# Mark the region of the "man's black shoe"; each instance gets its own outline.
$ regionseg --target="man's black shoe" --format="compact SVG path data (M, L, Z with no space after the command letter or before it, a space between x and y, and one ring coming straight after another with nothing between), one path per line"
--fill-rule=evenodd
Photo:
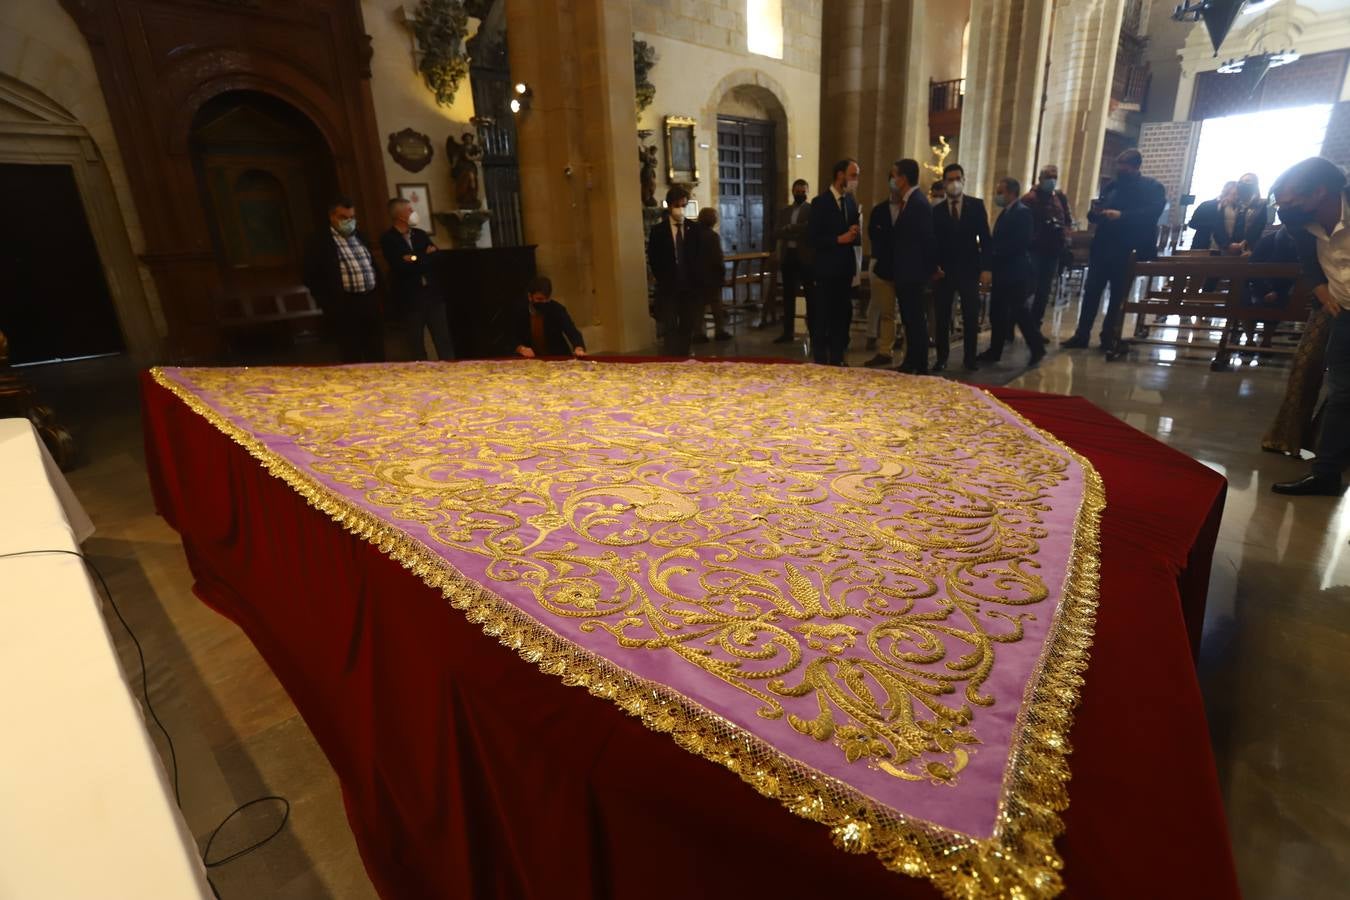
M780 344L792 343L796 340L795 336L783 334L773 340L773 343Z
M1279 494L1303 496L1340 496L1344 491L1344 485L1339 477L1310 474L1295 481L1276 483L1272 485L1272 491Z
M1086 349L1089 345L1087 340L1076 336L1064 341L1060 345L1061 349Z

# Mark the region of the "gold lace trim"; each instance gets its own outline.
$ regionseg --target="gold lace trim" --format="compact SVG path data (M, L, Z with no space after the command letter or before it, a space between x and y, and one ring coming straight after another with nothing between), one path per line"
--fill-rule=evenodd
M282 480L315 508L404 566L491 636L546 673L610 701L654 731L669 734L679 746L727 768L760 793L778 801L794 814L827 826L836 847L847 852L874 854L889 871L930 880L947 898L1049 898L1060 894L1062 862L1053 843L1064 829L1059 813L1068 807L1068 734L1093 639L1099 583L1099 522L1106 501L1101 477L1085 458L990 395L990 400L1075 460L1083 472L1083 488L1062 597L1036 671L1031 675L1013 734L994 836L981 840L901 815L844 783L782 754L759 738L661 684L643 679L568 641L457 570L429 548L336 493L212 409L156 366L152 378L257 460L269 474Z

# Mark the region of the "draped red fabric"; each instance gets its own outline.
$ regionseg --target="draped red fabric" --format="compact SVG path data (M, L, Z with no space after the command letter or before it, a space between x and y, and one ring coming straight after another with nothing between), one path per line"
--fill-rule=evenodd
M540 672L492 639L409 572L320 513L210 424L147 376L143 381L144 427L150 481L159 513L181 534L199 597L245 630L293 699L341 779L350 823L372 881L384 898L438 898L937 897L929 883L885 871L872 856L848 854L832 846L826 828L797 817L745 785L736 775L685 751L612 705ZM1208 571L1226 488L1222 477L1077 398L999 389L992 393L1090 459L1104 478L1108 503L1101 530L1102 585L1096 639L1072 733L1070 804L1061 841L1068 898L1226 898L1239 896L1192 652L1203 616Z

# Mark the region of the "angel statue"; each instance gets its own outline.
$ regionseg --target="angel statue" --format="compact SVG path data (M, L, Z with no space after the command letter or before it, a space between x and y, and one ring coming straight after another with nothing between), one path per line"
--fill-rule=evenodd
M458 143L453 137L447 138L446 149L451 168L451 175L454 185L455 206L459 209L479 209L482 205L479 187L479 164L485 154L474 132L470 131L463 134Z
M925 163L923 167L928 172L937 180L942 181L945 161L951 152L951 147L945 136L939 135L937 144L930 147L931 152L936 159L936 163Z

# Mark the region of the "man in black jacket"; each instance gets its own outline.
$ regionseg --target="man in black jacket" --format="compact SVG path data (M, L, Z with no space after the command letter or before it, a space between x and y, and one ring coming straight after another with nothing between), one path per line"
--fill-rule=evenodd
M1325 356L1327 396L1322 409L1322 424L1310 473L1299 480L1272 484L1273 492L1294 495L1340 495L1344 489L1342 474L1350 459L1350 190L1346 189L1346 174L1330 160L1314 156L1293 166L1276 180L1273 190L1282 222L1294 240L1307 281L1313 286L1313 296L1333 319Z
M995 362L999 361L1005 342L1011 338L1014 324L1020 329L1030 351L1029 366L1036 366L1045 355L1045 344L1035 319L1030 299L1034 291L1034 270L1031 256L1034 234L1034 215L1020 200L1021 186L1016 179L1006 178L997 183L995 204L1004 210L996 221L991 238L990 264L992 337L990 349L980 358Z
M429 257L438 249L427 233L418 226L417 214L408 200L397 198L389 200L389 209L392 225L381 237L381 248L389 269L394 309L404 324L411 359L426 359L423 333L429 331L439 360L454 360L454 351L449 328L445 301L435 283Z
M514 312L511 332L516 340L515 352L522 357L533 358L544 356L586 356L584 340L564 305L551 298L552 284L548 277L537 277L529 283L525 302L517 306Z
M808 200L809 183L802 179L798 179L792 185L793 203L779 211L776 218L783 308L782 333L773 343L790 343L795 341L796 301L799 294L809 297L812 290L812 256L808 238L811 205Z
M1034 224L1032 259L1035 276L1035 293L1032 307L1034 322L1041 328L1053 288L1061 270L1063 258L1072 232L1073 214L1068 197L1059 187L1059 171L1057 166L1048 164L1042 167L1037 184L1022 197L1020 202L1032 212Z
M304 283L323 311L325 324L335 336L344 363L381 361L385 359L380 305L377 298L378 274L369 245L357 228L353 200L339 195L328 206L329 227L310 236L305 247L303 274Z
M990 233L987 210L982 199L964 195L964 168L957 163L944 168L943 176L946 198L933 208L933 226L941 277L935 289L935 337L937 352L933 372L943 371L948 363L952 312L955 297L959 295L962 309L964 369L976 371L980 305L979 284L981 272L989 270Z
M932 211L925 196L918 186L919 166L915 159L904 159L894 162L890 171L891 185L900 198L901 208L893 227L893 273L898 304L906 338L905 360L897 370L910 374L928 375L928 329L924 288L937 272L937 263Z
M1100 335L1102 350L1112 350L1115 323L1131 285L1128 275L1130 254L1134 251L1142 261L1156 257L1158 222L1166 207L1166 191L1158 181L1141 175L1142 157L1138 150L1130 148L1117 157L1117 176L1107 187L1089 215L1089 220L1098 226L1090 248L1090 260L1079 320L1074 335L1061 345L1068 349L1086 348L1101 302L1102 292L1109 286L1110 293L1107 311Z
M808 242L813 252L815 287L807 302L808 322L813 358L816 363L839 366L844 364L853 312L851 294L852 282L857 273L857 260L854 249L861 244L860 210L855 195L860 169L856 160L844 159L833 165L831 185L813 200L808 225Z
M667 211L662 219L652 227L648 241L648 261L656 281L656 299L657 315L662 327L664 351L668 356L688 357L696 318L701 315L698 290L699 272L696 261L698 244L697 224L686 220L685 213L690 197L688 190L681 186L672 186L666 194Z

